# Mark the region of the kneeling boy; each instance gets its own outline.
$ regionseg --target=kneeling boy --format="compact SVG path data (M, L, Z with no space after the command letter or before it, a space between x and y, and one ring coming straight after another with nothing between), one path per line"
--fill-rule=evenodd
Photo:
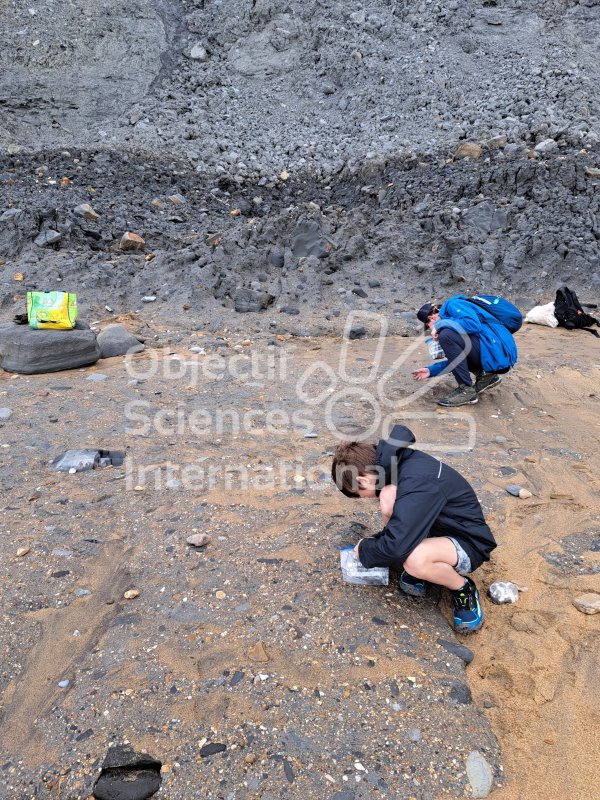
M415 437L407 427L396 425L387 440L380 440L379 445L355 442L342 443L335 451L332 467L332 477L338 487L347 497L379 498L385 528L374 537L360 540L355 549L358 558L365 568L391 566L401 571L400 586L403 591L414 596L423 596L426 590L425 581L447 587L452 594L455 630L467 633L478 630L483 625L483 611L475 583L467 576L489 558L489 554L497 545L484 519L481 507L472 487L457 471L432 456L407 446L415 442Z

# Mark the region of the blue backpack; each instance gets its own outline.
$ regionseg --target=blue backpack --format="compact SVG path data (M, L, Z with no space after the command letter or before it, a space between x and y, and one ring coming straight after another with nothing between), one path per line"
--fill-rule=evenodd
M465 298L470 302L485 310L493 316L511 333L515 333L521 328L523 320L522 314L517 307L507 300L499 296L489 295L479 295L469 298Z

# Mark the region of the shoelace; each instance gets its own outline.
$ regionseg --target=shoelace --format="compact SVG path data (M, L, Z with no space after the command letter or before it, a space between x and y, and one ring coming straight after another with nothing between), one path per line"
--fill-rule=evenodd
M469 610L475 607L474 598L471 593L466 593L462 591L459 593L454 595L454 605L458 608L463 608Z

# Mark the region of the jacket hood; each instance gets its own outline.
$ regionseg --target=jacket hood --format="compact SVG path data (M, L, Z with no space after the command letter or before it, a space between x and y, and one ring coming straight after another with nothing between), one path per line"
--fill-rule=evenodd
M376 451L375 465L383 468L385 473L385 481L383 485L393 484L397 484L397 474L398 466L401 461L407 454L406 449L412 444L416 442L416 438L410 429L402 425L397 425L393 427L391 432L387 439L381 439L378 444ZM380 484L379 489L384 488Z

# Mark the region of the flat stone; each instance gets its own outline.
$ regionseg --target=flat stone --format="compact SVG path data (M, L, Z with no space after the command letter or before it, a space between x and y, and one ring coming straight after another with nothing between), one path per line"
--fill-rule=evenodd
M96 382L101 382L107 379L108 375L101 373L94 373L90 375L88 375L86 379L89 380Z
M600 594L594 593L586 593L574 599L573 603L578 610L585 614L591 615L600 613Z
M225 744L221 743L208 743L200 749L200 757L206 757L222 752L226 751L227 748Z
M524 499L528 499L532 497L532 493L528 490L523 488L521 488L518 494L519 498Z
M487 798L491 790L493 782L493 774L490 766L482 754L478 751L471 751L467 757L466 768L468 778L472 791L472 798Z
M62 238L62 234L52 229L48 229L40 233L34 240L34 244L40 247L45 247L58 243Z
M521 486L514 484L510 484L506 487L506 491L513 496L518 497L521 490Z
M11 409L6 407L2 407L4 408L0 408L0 421L5 421L9 419L12 415L12 413L13 413Z
M442 639L438 639L437 642L439 644L446 650L452 654L463 660L466 665L472 662L474 658L474 653L468 648L458 643Z
M100 348L100 358L106 358L113 357L141 352L145 349L145 345L141 342L123 326L118 324L111 324L98 334L97 341Z
M95 363L101 355L94 332L78 323L73 330L33 330L29 326L10 324L0 326L0 365L5 371L26 374L36 374L77 368Z
M95 468L100 457L99 451L94 449L73 449L67 451L61 456L53 462L54 470L61 472L68 472L73 469L76 472L88 471Z
M259 641L258 643L249 648L248 652L248 656L252 661L260 663L265 663L271 660L271 658L265 647L263 643Z

